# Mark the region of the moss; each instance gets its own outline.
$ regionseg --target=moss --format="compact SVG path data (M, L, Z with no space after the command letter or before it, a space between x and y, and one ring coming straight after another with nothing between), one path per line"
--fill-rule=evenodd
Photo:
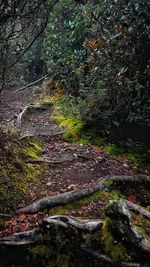
M111 232L111 225L112 223L110 219L108 217L103 224L101 232L101 237L100 237L103 248L106 254L107 254L114 259L118 261L127 261L131 260L131 258L127 251L127 250L121 242L117 243L117 242L114 238Z
M38 246L33 247L30 251L33 256L33 257L37 257L38 256L43 257L43 256L47 258L47 257L51 256L52 252L52 247L44 245L36 245Z
M77 107L77 104L74 98L69 96L65 96L59 95L59 97L56 93L56 96L54 95L50 97L51 101L51 102L54 106L53 115L52 113L51 119L57 122L60 126L65 128L65 132L63 135L63 139L70 142L86 144L90 143L91 144L99 146L99 145L104 144L105 140L103 140L105 139L100 137L96 130L92 129L89 129L81 119L79 111Z
M36 157L41 152L41 148L39 142L34 140L30 141L23 141L19 140L19 136L16 132L9 130L5 131L2 129L0 129L1 140L0 161L0 171L1 175L0 182L1 183L0 190L0 200L1 204L0 208L0 212L4 212L16 209L22 198L22 194L27 192L33 182L36 185L40 183L38 179L42 171L41 166L33 166L32 164L28 164L23 160L27 156L26 152L30 149L35 152Z
M110 154L113 155L117 156L123 154L124 152L123 148L119 147L118 146L114 144L110 144L109 146L109 144L105 146L105 151Z
M70 259L68 254L65 254L60 251L60 250L58 251L55 249L54 248L52 245L48 244L47 246L45 245L38 245L30 249L29 248L29 252L32 258L32 262L35 263L35 262L42 265L42 266L49 267L58 267L56 266L69 267L70 265Z
M28 143L27 147L24 152L26 157L34 158L35 159L39 159L39 157L43 151L43 150L40 143L37 139L33 138L35 139L32 138L32 140L28 141Z
M146 219L141 216L136 214L133 212L131 212L132 218L132 223L134 227L135 227L138 232L146 236L146 235L150 233L150 221Z

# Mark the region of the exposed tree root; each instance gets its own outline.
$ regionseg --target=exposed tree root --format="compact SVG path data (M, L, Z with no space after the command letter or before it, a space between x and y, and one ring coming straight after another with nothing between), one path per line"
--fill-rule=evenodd
M65 133L65 130L61 130L63 131L54 132L50 132L45 134L43 131L43 133L41 132L42 133L37 133L27 132L20 137L20 140L23 140L27 138L31 138L37 136L45 136L45 135L50 137L59 136L64 133Z
M101 262L101 264L109 264L114 267L114 266L119 267L141 267L143 266L139 263L135 263L119 262L112 259L108 256L92 249L85 246L86 245L81 245L81 250L85 252L86 254L87 252L87 256L91 256L95 259Z
M150 212L147 210L136 204L129 201L126 201L127 205L128 205L129 209L130 210L138 214L139 214L146 219L150 220Z
M33 159L29 159L25 160L27 164L28 163L37 164L41 164L45 163L46 164L53 165L62 164L67 162L71 162L75 160L76 159L72 157L72 159L67 158L69 159L59 160L53 160L55 161L47 160L41 160L43 159L39 160Z
M114 201L107 206L106 209L106 214L112 221L114 230L118 232L121 237L127 242L128 242L132 243L135 247L139 248L142 252L145 252L150 254L150 241L145 236L145 234L143 234L137 231L135 227L132 223L132 216L130 212L131 210L137 213L142 217L146 215L146 218L150 220L150 212L138 205L136 205L128 201L124 200L116 200L118 201Z
M42 222L44 222L50 224L61 225L66 228L72 227L78 230L86 231L91 232L96 231L100 229L101 229L102 225L103 225L103 221L99 219L84 220L82 219L79 220L69 216L57 215L55 216L53 216L49 217Z
M87 188L79 190L75 190L61 194L54 196L50 197L46 197L42 199L37 201L30 205L24 208L17 210L18 215L19 214L23 213L27 213L31 214L36 213L47 208L50 208L55 207L59 205L64 205L90 195L96 192L96 191L104 189L109 187L109 181L112 181L112 183L117 184L121 184L125 185L132 184L130 185L140 184L142 183L143 185L150 186L150 179L146 176L138 176L134 177L130 176L107 176L103 178L98 180L98 182L89 188Z
M31 230L23 232L17 233L14 234L14 235L3 238L0 238L0 245L18 246L23 245L27 245L35 243L38 241L43 240L43 236L41 235L38 227L36 228L35 228Z
M42 106L38 106L30 104L26 106L25 106L21 113L19 114L16 121L16 125L17 127L21 126L23 120L27 115L29 113L34 110L44 110L48 109L46 107L41 105Z
M51 235L53 234L53 229L55 228L56 229L60 228L65 229L69 229L69 227L72 231L72 233L77 230L84 232L85 231L91 233L100 229L101 229L103 222L102 220L98 219L93 220L93 219L89 220L85 220L81 219L81 220L73 218L73 217L59 215L57 216L52 216L47 218L43 220L42 224L32 230L23 232L17 233L11 236L9 236L5 238L0 238L0 245L9 245L13 246L20 245L27 245L35 243L37 243L40 241L47 241L51 239Z
M53 165L62 164L68 162L73 162L73 161L78 159L79 158L83 158L81 159L87 160L92 159L87 156L83 154L78 154L75 156L71 154L69 155L68 156L68 157L63 158L65 159L57 160L50 160L38 159L40 160L32 159L27 159L25 160L27 164L28 163L37 164L41 164L45 163L46 164Z
M86 233L91 234L92 238L94 237L93 233L98 233L99 238L101 239L105 223L106 222L99 219L83 220L73 218L73 217L59 215L57 216L52 216L45 219L43 221L39 226L32 230L15 234L12 236L0 239L0 245L19 246L33 244L38 244L45 241L52 241L59 232L59 231L66 235L65 239L69 242L73 242L70 240L74 240L75 245L76 245L84 252L91 256L95 259L101 264L108 264L108 266L125 267L139 267L146 266L139 262L125 262L117 260L113 258L106 254L103 246L103 244L101 248L101 243L99 243L99 249L92 248L87 246L86 241L84 245L82 245L83 241L82 234ZM135 258L139 258L139 252L140 254L140 259L143 261L148 262L150 253L150 241L148 240L148 236L139 233L132 223L132 215L129 210L139 211L138 212L142 217L145 213L148 219L149 216L148 212L139 206L124 200L118 200L110 203L106 208L106 214L111 220L110 229L112 236L115 233L122 241L127 248L129 244L133 244L132 249L134 252Z

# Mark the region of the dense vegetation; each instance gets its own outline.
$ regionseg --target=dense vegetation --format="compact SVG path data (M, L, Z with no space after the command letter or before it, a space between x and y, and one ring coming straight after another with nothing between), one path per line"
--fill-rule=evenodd
M0 266L46 267L51 266L81 266L125 266L148 267L150 260L150 208L149 195L150 183L149 174L150 116L149 83L150 62L149 58L149 41L150 37L149 28L150 1L142 0L21 0L0 0L0 164Z
M150 126L149 113L149 94L148 90L149 86L149 18L150 2L145 0L143 1L136 0L126 1L109 0L101 1L79 1L80 3L69 0L65 0L56 4L57 0L53 5L48 1L35 1L35 3L29 2L23 14L24 18L24 23L28 23L25 28L22 24L22 13L23 3L18 3L15 13L20 13L19 17L12 18L8 11L8 17L1 14L1 20L4 21L4 26L11 25L10 29L3 26L1 30L2 38L2 49L4 54L4 46L7 47L7 55L11 53L13 56L7 60L3 54L1 61L5 62L5 76L10 67L14 64L14 72L11 71L11 81L15 80L16 73L19 74L19 82L25 83L33 78L34 79L45 73L47 68L50 78L61 82L67 92L72 94L75 98L83 120L90 125L94 125L106 135L114 132L121 135L127 126L132 125L135 129L132 134L130 130L129 136L133 137L138 127L142 128L143 139L146 139L148 134L145 129ZM22 34L16 36L15 25L19 25ZM37 36L45 30L44 34L36 41ZM15 64L21 58L21 62L19 66ZM31 46L31 42L33 45L29 51L27 48ZM4 2L0 8L5 8ZM32 12L34 15L31 19Z

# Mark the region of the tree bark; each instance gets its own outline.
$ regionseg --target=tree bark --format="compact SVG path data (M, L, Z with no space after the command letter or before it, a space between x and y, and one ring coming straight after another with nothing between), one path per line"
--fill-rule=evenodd
M64 205L74 201L79 200L90 195L91 195L96 192L105 188L109 188L109 184L110 180L113 184L121 184L126 185L131 184L133 185L138 184L142 184L149 187L150 185L150 179L146 176L138 175L140 176L107 176L98 180L96 184L95 184L89 188L87 188L79 190L75 190L61 194L54 196L50 197L46 197L37 201L30 205L24 208L17 210L17 214L26 213L32 214L48 208L52 208L60 205Z

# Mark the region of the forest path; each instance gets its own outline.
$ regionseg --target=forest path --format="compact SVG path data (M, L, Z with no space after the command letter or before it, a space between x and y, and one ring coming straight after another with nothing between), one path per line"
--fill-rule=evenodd
M88 144L85 145L81 144L75 144L64 141L59 135L51 136L51 134L55 132L56 134L61 130L56 123L51 120L50 117L52 110L52 106L45 110L27 114L23 121L22 125L18 128L16 124L17 118L18 116L25 106L34 102L39 99L42 92L42 88L36 86L31 88L27 88L26 90L15 93L16 88L6 88L3 92L1 97L0 118L1 123L7 126L13 127L24 134L29 133L35 134L42 144L43 152L40 160L54 162L53 164L46 164L40 177L40 184L32 184L28 192L24 192L21 203L19 208L32 203L36 200L46 196L51 196L73 190L91 186L104 176L111 175L135 175L143 171L138 170L134 170L130 161L125 158L123 159L118 159L110 155L105 152L103 146L99 147L92 146ZM41 215L37 215L31 218L31 216L25 218L27 227L22 226L22 219L15 218L16 225L13 230L10 228L11 222L7 221L6 225L9 229L8 233L16 232L16 227L17 224L17 231L19 231L27 229L38 220ZM99 205L104 208L101 202L96 204L92 202L88 207L82 207L75 210L73 209L69 211L69 215L80 216L91 213L93 214L93 210ZM133 194L136 199L136 195L142 199L144 195L140 192L144 193L143 188L139 187L136 191L133 187L129 191L125 192L127 197L129 197ZM125 187L123 191L127 191Z
M126 159L122 160L117 159L105 153L102 147L97 148L91 145L73 144L63 140L56 134L62 131L55 122L50 119L50 116L52 111L52 107L49 107L45 110L41 110L32 112L25 117L20 127L17 127L16 122L18 116L25 106L34 102L39 99L42 92L42 88L36 86L14 93L17 88L8 88L3 91L2 98L2 103L0 112L1 116L1 122L6 125L16 128L24 134L28 133L38 137L42 142L44 150L41 159L49 161L60 161L60 163L47 167L47 169L41 178L43 186L39 188L34 188L34 191L39 191L40 195L54 194L74 189L84 185L88 185L96 181L100 178L107 175L133 175L134 171L131 166L131 162Z

